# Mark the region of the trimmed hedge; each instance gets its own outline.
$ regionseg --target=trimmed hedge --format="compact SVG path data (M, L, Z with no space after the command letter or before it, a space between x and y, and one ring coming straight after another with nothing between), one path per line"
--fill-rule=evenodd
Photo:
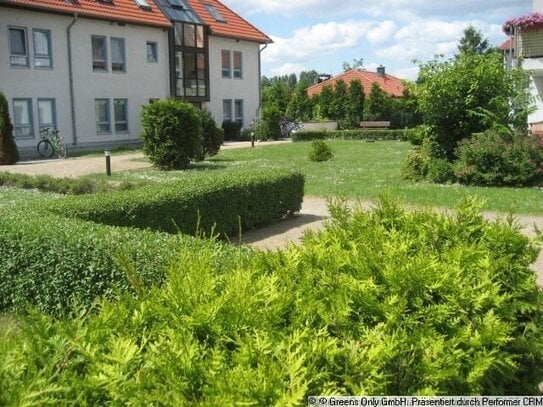
M191 176L174 182L147 186L140 189L81 197L68 197L49 206L51 210L57 213L114 226L128 226L151 229L170 233L183 233L194 235L198 231L206 234L212 230L216 233L236 236L240 227L244 231L275 222L300 210L303 198L304 186L303 174L284 171L265 170L265 171L218 174L210 174L206 179L200 174L191 181Z
M133 288L119 260L124 257L130 261L137 272L137 278L144 285L159 283L164 277L164 268L172 259L180 246L196 249L196 239L180 235L175 236L147 231L99 225L75 219L70 219L42 211L28 209L0 208L0 311L11 310L19 311L31 304L47 314L58 314L71 307L72 298L77 298L77 302L88 305L98 297L112 294L115 289L128 290Z
M327 131L323 130L319 131L301 131L292 134L292 141L306 141L330 139L361 140L368 140L372 141L379 140L399 140L403 141L407 140L407 129L382 130L360 129L355 130L347 130Z

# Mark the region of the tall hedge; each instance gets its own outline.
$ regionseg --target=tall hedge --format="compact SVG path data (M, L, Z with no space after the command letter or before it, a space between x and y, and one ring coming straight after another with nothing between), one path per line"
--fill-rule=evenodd
M13 136L13 126L10 118L7 100L2 92L0 90L0 165L11 165L16 163L19 159L19 152Z

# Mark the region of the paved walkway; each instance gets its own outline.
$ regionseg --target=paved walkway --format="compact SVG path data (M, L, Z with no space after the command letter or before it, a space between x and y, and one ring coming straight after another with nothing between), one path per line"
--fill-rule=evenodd
M322 228L324 221L330 218L327 206L326 200L314 197L305 197L300 213L285 221L268 227L246 233L241 239L245 243L266 250L272 250L284 247L290 242L295 243L299 242L305 230L310 229L317 230ZM6 171L33 175L46 174L57 177L76 177L96 173L105 173L105 157L83 157L69 158L62 160L44 160L24 161L12 166L0 166L0 171ZM112 154L111 159L112 172L151 167L149 161L140 153L123 153L121 154ZM534 224L543 231L543 217L525 216L518 216L518 222L522 227L522 232L529 236L534 236ZM537 273L539 285L543 286L543 250L532 269ZM226 142L221 149L246 148L251 147L251 142ZM256 142L254 147L258 148L269 145L285 143L290 141L275 141L271 142ZM360 202L361 207L371 208L372 202ZM486 218L493 219L498 215L493 213L485 213Z

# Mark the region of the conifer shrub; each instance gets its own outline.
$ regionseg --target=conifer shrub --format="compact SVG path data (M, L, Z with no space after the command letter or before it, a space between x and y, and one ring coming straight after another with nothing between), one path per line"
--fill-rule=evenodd
M111 301L102 301L94 314L81 312L77 318L58 320L37 313L19 320L20 329L0 332L0 405L12 405L23 399L32 404L59 404L75 400L84 405L133 404L158 405L304 405L309 395L325 394L370 395L539 395L538 385L543 379L543 309L542 294L529 267L538 252L529 239L521 235L512 222L486 222L473 202L465 202L456 214L447 216L429 211L408 211L385 199L374 210L366 212L341 205L331 206L332 221L323 231L306 234L302 244L276 252L255 253L249 257L235 250L227 253L208 240L195 251L182 250L168 269L165 284Z
M0 90L0 165L11 165L16 163L20 158L17 146L13 136L13 126L10 119L7 99L6 99L4 94Z
M202 124L200 116L194 107L189 103L174 99L158 100L151 104L144 106L142 114L142 134L143 150L153 164L163 170L186 169L189 165L191 160L195 160L201 157L202 145Z
M204 156L214 156L219 152L220 148L223 143L224 139L224 130L218 127L210 111L206 109L202 109L198 111L201 119L202 125L202 160Z

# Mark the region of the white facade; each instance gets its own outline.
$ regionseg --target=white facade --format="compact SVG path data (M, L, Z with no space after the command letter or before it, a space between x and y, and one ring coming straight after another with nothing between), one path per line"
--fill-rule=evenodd
M31 105L30 117L23 117L32 127L25 130L25 136L15 138L20 151L33 151L39 139L38 131L50 115L46 112L39 115L39 107L54 105L53 123L59 130L69 148L106 147L140 141L140 119L141 107L151 99L169 97L168 35L166 29L130 24L120 23L42 12L2 7L0 11L0 89L8 100L12 122L21 117L21 113L16 114L14 106ZM15 30L17 34L25 32L28 66L13 66L9 35ZM35 67L40 56L35 54L35 31L49 33L52 68ZM103 37L107 54L105 71L93 70L92 36ZM123 72L114 72L112 64L112 39L118 44L124 44L124 56L121 62ZM156 44L158 62L149 62L147 58L147 42ZM103 107L108 106L107 117L103 116L100 131L96 112L97 101ZM71 37L71 57L72 67L70 76L68 37ZM118 106L118 111L114 112L114 105ZM109 131L105 129L109 123Z
M203 107L210 109L219 127L225 118L225 104L231 103L232 115L231 120L239 119L236 114L236 100L238 108L242 104L242 119L243 127L247 129L258 116L260 100L259 90L260 86L260 44L255 42L225 38L226 37L209 36L209 54L210 102L204 103ZM241 78L235 78L233 74L229 77L223 77L222 68L222 51L236 52L241 53L242 67Z

